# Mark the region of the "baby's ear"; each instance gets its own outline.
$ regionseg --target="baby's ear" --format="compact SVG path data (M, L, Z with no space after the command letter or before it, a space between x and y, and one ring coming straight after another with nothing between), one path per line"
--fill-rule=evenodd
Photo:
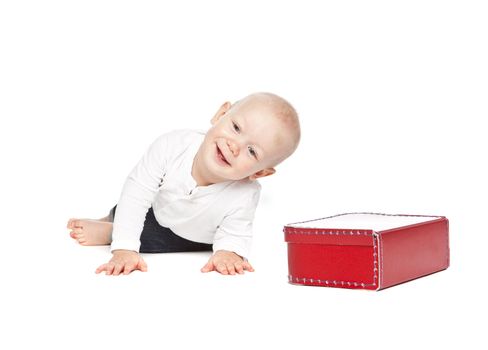
M214 116L211 120L211 124L213 125L230 109L232 105L231 102L227 101L220 107Z
M253 181L259 178L269 176L275 173L277 171L273 168L269 168L258 171L254 174L249 176L249 180Z

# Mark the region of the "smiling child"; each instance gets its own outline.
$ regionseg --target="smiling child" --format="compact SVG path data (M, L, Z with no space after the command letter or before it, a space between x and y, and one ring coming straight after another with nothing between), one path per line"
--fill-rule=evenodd
M96 272L111 275L127 274L135 270L147 271L147 266L140 253L154 253L213 250L213 254L203 268L202 272L216 271L222 274L239 274L254 270L248 260L252 238L252 225L261 187L257 179L272 175L276 172L275 167L294 152L300 140L300 127L297 113L290 103L275 94L262 92L249 95L233 104L225 101L211 120L211 128L206 132L188 129L174 131L161 135L154 141L126 179L117 205L103 219L70 219L67 225L71 237L82 245L111 245L112 259L97 268Z

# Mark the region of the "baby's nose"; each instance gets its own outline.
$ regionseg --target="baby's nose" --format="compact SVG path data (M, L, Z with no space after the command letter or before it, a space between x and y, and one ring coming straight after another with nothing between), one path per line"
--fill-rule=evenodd
M227 140L227 143L230 150L235 157L238 156L239 152L239 147L236 143L231 140Z

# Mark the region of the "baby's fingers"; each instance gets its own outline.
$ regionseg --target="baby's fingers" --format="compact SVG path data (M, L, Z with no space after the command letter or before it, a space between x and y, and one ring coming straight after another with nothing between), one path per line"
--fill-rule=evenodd
M220 263L216 266L216 270L220 273L224 275L227 275L229 273L225 264L224 263Z
M118 275L122 272L124 268L124 264L120 263L116 263L114 267L113 274L114 275Z
M112 262L109 262L107 265L106 269L105 270L105 274L107 275L111 275L113 273L115 266L116 265Z
M96 269L95 273L99 274L100 273L104 271L105 271L107 264L103 264L101 265Z
M127 263L123 269L123 274L126 275L135 270L136 268L136 264L131 264Z
M234 263L231 262L227 264L227 269L229 273L229 274L234 275L236 274L235 266Z
M251 272L255 271L254 270L250 263L248 261L244 261L242 264L244 270Z
M244 272L244 270L242 262L239 262L239 261L234 264L236 272L240 274L243 274Z
M206 263L206 264L203 268L202 266L201 272L209 272L214 270L214 265L211 259Z
M141 258L138 259L140 260L136 263L126 263L124 268L123 271L124 275L126 275L135 270L139 270L143 272L146 272L147 270L147 265L145 261Z
M138 267L140 271L145 272L147 271L147 265L145 261L141 258L140 258L139 262Z

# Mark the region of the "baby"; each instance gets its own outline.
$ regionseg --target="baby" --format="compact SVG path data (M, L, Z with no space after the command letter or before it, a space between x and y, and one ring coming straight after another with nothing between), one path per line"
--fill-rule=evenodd
M108 275L127 274L135 270L147 271L147 265L139 253L153 253L213 250L213 254L203 268L202 272L216 271L225 275L254 271L248 260L252 235L252 224L259 197L261 187L257 179L274 174L276 166L292 154L297 147L300 139L300 126L296 111L286 100L274 94L262 92L252 94L234 103L225 102L211 120L212 127L205 133L193 130L179 130L163 134L154 141L126 179L118 204L103 219L70 219L67 225L71 237L83 245L111 245L112 257L109 262L98 267L96 273L104 272Z

